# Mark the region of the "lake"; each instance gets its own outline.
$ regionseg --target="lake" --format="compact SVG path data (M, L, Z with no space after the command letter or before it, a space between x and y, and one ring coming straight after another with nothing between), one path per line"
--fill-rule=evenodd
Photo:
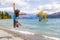
M20 30L25 31L27 31L35 33L40 35L43 34L41 35L46 35L56 37L60 38L60 18L52 18L48 19L48 22L44 22L44 21L39 22L38 19L20 19L18 20L20 24L21 23L23 25L18 27L20 28L15 28L15 30L19 30L20 32ZM5 19L1 20L0 18L0 26L5 28L14 29L13 26L13 19Z

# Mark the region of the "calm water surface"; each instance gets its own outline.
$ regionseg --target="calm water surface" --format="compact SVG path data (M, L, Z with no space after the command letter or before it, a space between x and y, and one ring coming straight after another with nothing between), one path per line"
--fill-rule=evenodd
M38 19L20 19L18 20L20 24L21 22L22 26L18 26L20 27L15 29L18 30L20 30L32 32L36 33L41 34L52 36L56 37L54 36L59 37L60 37L60 18L57 18L53 19L48 19L48 22L43 22L45 21L38 22ZM2 19L4 20L0 20L0 26L3 27L11 29L13 29L13 20L11 19Z

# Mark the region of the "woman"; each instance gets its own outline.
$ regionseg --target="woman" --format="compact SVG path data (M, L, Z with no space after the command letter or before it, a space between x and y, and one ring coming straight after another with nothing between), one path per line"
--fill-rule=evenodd
M19 16L19 12L21 12L17 9L15 9L15 3L13 4L14 16L14 20L13 18L14 24L14 28L15 28L19 26L18 23L17 17ZM21 25L21 24L20 23L20 25Z

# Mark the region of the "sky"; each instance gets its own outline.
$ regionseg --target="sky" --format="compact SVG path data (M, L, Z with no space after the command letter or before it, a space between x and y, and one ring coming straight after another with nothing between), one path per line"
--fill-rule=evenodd
M17 4L16 5L16 9L18 9L22 12L30 14L35 14L39 12L40 10L44 10L43 11L48 13L46 14L51 14L57 12L59 12L60 10L60 0L0 0L0 11L2 11L13 12L13 3Z

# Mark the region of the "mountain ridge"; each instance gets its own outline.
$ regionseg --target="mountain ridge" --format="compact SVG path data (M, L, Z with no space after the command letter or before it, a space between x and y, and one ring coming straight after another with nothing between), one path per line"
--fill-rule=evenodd
M18 17L21 18L28 18L26 19L32 18L30 19L34 18L38 18L35 14L31 14L25 13L27 15L21 16ZM60 12L58 12L48 15L47 13L47 18L60 18ZM9 12L10 15L11 13L12 19L14 14L13 12ZM22 13L24 14L23 11Z

